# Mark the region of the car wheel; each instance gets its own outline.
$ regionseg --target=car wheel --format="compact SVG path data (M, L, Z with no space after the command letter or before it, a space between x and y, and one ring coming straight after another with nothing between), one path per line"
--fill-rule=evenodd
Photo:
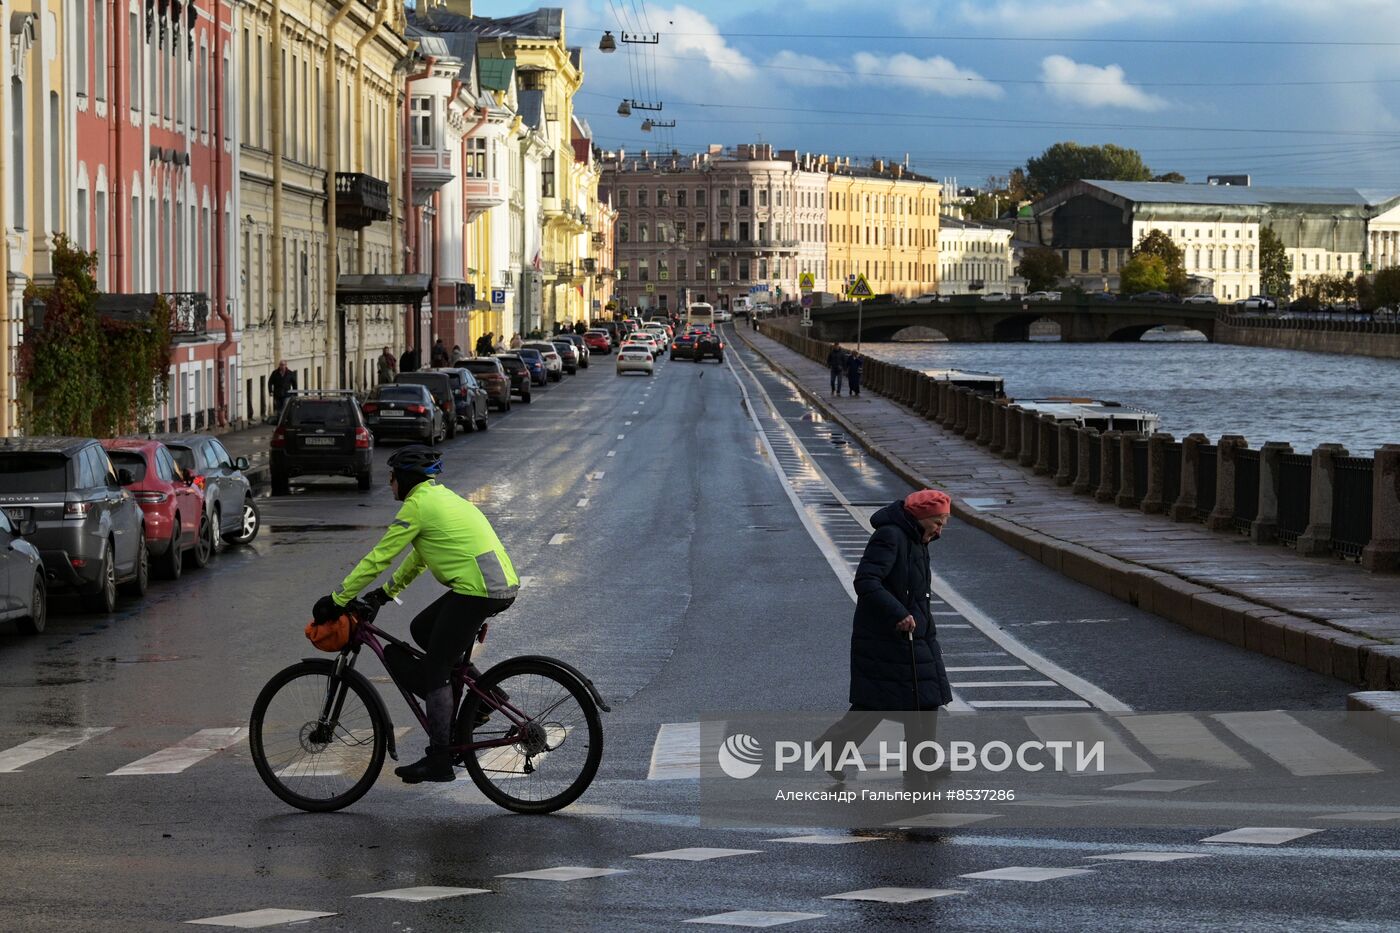
M488 430L489 424L489 416L483 416L480 420L476 422L476 429L479 431L484 431Z
M45 629L47 613L47 592L42 569L35 575L28 615L16 619L17 628L22 634L33 635L41 633Z
M88 611L103 614L109 614L115 609L117 590L113 553L114 545L109 540L99 572L99 582L97 591L84 595L83 604Z
M248 495L244 500L239 531L226 537L226 541L231 544L246 545L252 542L256 536L260 526L260 513L254 499Z
M174 522L174 529L169 547L160 562L161 576L171 580L178 580L182 574L184 562L184 554L181 548L181 538L182 520L180 515L176 514Z
M216 505L213 511L213 516L211 528L211 556L222 552L224 548L224 539L222 535L222 518L221 507Z
M279 473L274 471L271 475L271 491L273 496L286 496L290 494L290 485L288 477L284 474Z
M445 419L445 439L453 439L456 435L456 422L455 417L449 419Z
M356 476L359 491L368 491L372 488L373 476L372 471L367 471Z
M212 538L217 536L207 512L202 517L196 541L193 547L187 551L189 566L195 569L205 568L209 563L213 554Z
M522 394L521 401L524 404L530 404L532 400L530 392L526 392Z
M139 598L144 596L148 588L149 580L149 558L144 533L138 538L138 551L135 577L123 584L121 590L123 595L133 598Z
M549 378L551 381L558 382L562 381L563 375L562 371L556 371L549 374Z

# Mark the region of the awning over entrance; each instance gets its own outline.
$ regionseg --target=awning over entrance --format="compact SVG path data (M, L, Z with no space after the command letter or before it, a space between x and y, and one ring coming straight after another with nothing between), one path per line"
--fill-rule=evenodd
M342 274L336 277L336 302L338 306L377 305L402 305L419 304L429 295L431 278L429 274L399 274L383 275Z

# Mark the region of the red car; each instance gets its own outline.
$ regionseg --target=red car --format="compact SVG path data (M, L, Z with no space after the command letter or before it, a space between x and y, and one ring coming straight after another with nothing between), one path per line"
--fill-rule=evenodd
M607 355L612 352L611 340L607 331L603 330L589 330L582 336L591 353L596 352Z
M134 438L119 438L101 441L114 467L127 470L133 479L128 488L144 513L145 539L153 563L168 578L175 579L181 575L186 559L193 567L202 568L208 564L214 545L214 530L205 509L205 492L178 465L168 448L159 441Z

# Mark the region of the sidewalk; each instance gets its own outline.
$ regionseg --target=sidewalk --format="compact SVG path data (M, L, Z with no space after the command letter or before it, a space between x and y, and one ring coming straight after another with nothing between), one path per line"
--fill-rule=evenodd
M1400 689L1400 576L1371 574L1346 561L1304 558L1284 548L1255 546L1245 538L1208 531L1197 523L1177 523L1079 496L919 416L895 402L878 395L830 398L826 368L760 333L736 327L739 337L797 384L799 390L878 458L911 484L942 487L954 497L954 516L990 533L1067 576L1199 632L1377 691Z

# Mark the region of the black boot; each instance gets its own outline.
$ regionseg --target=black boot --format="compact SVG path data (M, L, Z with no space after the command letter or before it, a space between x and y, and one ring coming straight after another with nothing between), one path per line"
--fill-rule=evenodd
M394 773L406 783L413 784L424 782L450 782L455 780L455 772L452 766L451 753L446 747L429 745L423 758L416 762L396 768Z

